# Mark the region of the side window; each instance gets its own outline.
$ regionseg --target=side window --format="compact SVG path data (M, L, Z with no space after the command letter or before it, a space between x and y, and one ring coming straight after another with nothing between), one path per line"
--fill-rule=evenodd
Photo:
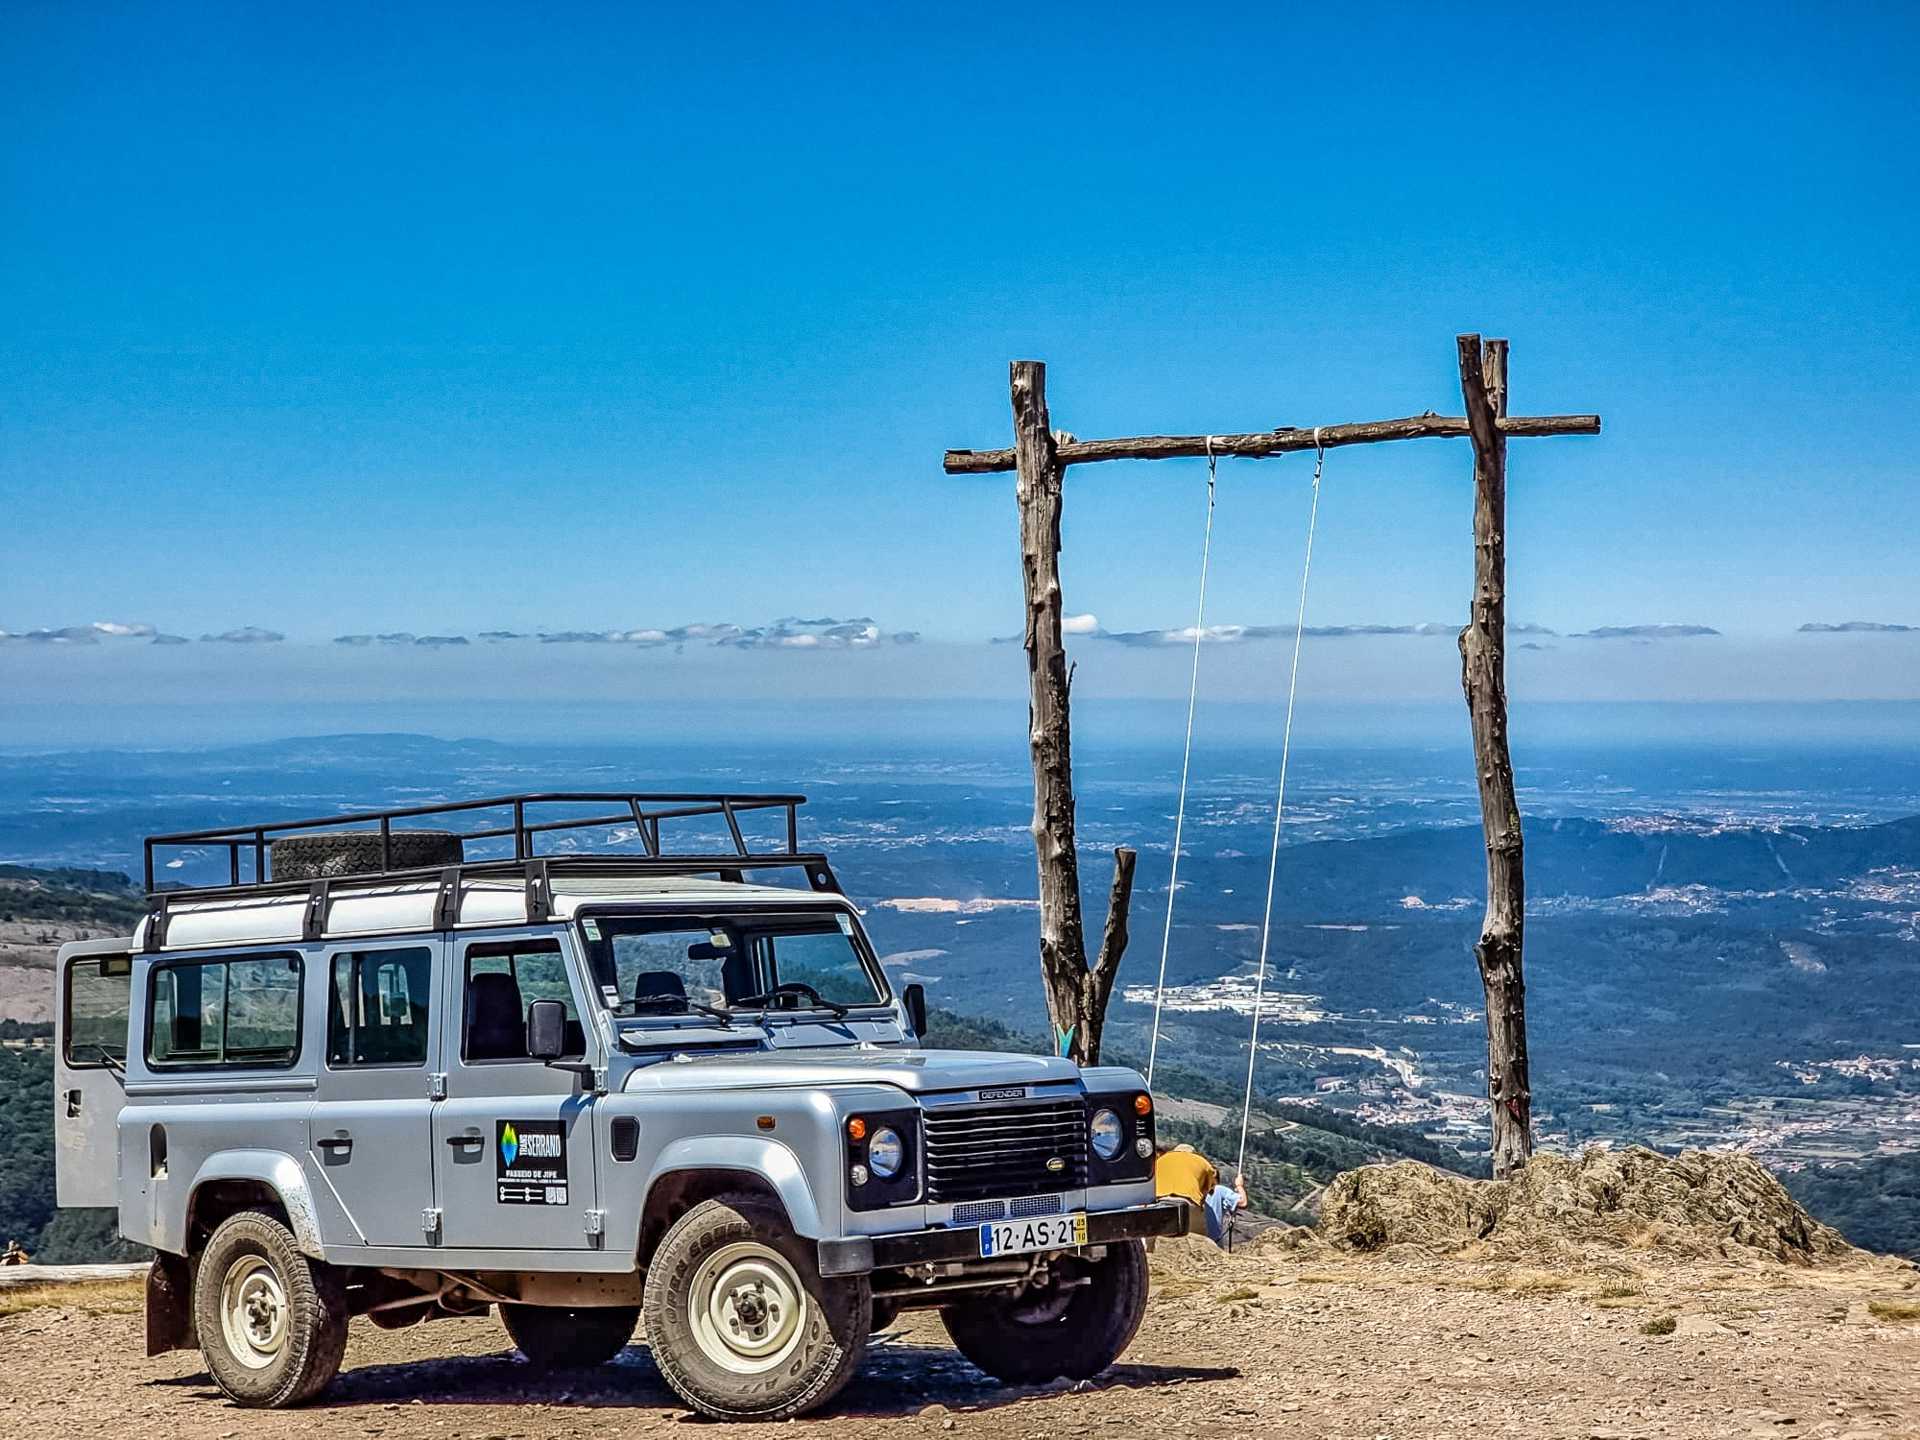
M123 1064L126 1059L132 965L131 958L122 954L76 959L68 966L64 1002L64 1059L69 1068L98 1067L110 1061Z
M554 941L528 941L515 944L473 945L467 951L462 1057L468 1060L526 1059L525 1026L527 1008L536 1000L559 1000L566 1008L568 1044L566 1058L584 1058L584 1034L560 946Z
M424 1065L428 1054L432 954L426 947L334 954L330 979L328 1029L328 1063L335 1067L371 1065Z
M302 961L290 955L166 963L151 971L147 1048L149 1063L158 1066L288 1066L298 1057Z

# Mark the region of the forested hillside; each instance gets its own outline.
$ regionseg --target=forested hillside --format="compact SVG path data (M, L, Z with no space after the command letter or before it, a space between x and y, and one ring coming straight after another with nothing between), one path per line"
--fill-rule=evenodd
M59 944L89 935L129 933L142 912L141 896L125 874L91 869L0 865L0 1246L17 1239L39 1262L68 1263L131 1257L142 1252L115 1237L112 1212L85 1210L56 1211L52 1145L53 1065L51 1014L54 960Z
M118 872L65 867L52 868L0 865L0 923L49 921L102 929L131 929L143 912L142 898L127 876Z
M139 1257L144 1251L117 1238L111 1210L56 1210L52 1134L53 1098L53 1050L32 1041L51 1035L51 1026L24 1026L14 1022L0 1022L0 1246L17 1239L39 1263L73 1263Z
M1248 1139L1248 1184L1253 1208L1270 1216L1298 1219L1297 1208L1340 1171L1366 1164L1411 1159L1465 1175L1485 1176L1486 1162L1467 1157L1412 1130L1370 1125L1317 1107L1265 1102L1256 1107ZM1222 1117L1220 1123L1161 1115L1156 1128L1164 1140L1191 1144L1221 1165L1230 1165L1238 1150L1241 1091L1221 1081L1175 1066L1157 1067L1155 1090L1162 1096L1200 1104L1193 1110ZM1044 1039L1021 1035L1000 1024L936 1010L930 1016L931 1046L1043 1053ZM1117 1049L1103 1056L1104 1062L1144 1067L1145 1058Z
M1920 1261L1920 1153L1908 1153L1870 1160L1856 1165L1811 1168L1783 1177L1790 1192L1812 1213L1842 1231L1853 1242L1865 1248L1910 1256Z

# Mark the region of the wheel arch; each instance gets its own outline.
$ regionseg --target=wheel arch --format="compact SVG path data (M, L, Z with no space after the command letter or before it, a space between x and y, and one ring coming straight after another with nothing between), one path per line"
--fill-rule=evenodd
M195 1175L176 1225L169 1225L161 1248L181 1254L192 1254L222 1220L243 1209L264 1208L277 1213L294 1236L297 1247L311 1259L326 1259L311 1191L299 1162L285 1153L262 1150L228 1150L210 1155Z
M637 1260L644 1269L673 1221L701 1202L721 1195L746 1193L763 1195L781 1206L794 1233L809 1239L821 1239L825 1232L805 1171L792 1151L776 1141L739 1137L693 1137L679 1140L662 1151L648 1177L640 1213Z

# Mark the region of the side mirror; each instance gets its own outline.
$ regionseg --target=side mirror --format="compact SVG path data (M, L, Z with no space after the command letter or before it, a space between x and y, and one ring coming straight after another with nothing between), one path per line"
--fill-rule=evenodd
M561 1001L550 999L533 1001L528 1007L526 1021L526 1046L529 1057L535 1060L548 1061L559 1059L566 1052L566 1009Z
M917 1038L924 1038L927 1032L928 1022L926 995L923 985L916 982L906 986L901 994L909 1021Z

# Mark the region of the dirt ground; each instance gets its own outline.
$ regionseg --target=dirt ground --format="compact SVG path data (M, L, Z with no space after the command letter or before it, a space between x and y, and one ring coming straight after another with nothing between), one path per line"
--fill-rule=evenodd
M1144 1330L1120 1365L1088 1387L1002 1390L951 1350L935 1317L910 1315L875 1340L860 1376L828 1411L793 1424L842 1438L940 1432L1042 1440L1072 1436L1549 1437L1716 1436L1920 1436L1920 1276L1890 1262L1812 1270L1746 1263L1670 1265L1635 1256L1546 1270L1455 1259L1356 1259L1323 1252L1222 1257L1184 1241L1156 1256L1156 1292ZM388 1333L356 1320L342 1375L316 1405L298 1412L242 1412L217 1393L192 1352L145 1359L126 1288L88 1302L26 1309L0 1318L0 1435L237 1440L244 1437L524 1440L672 1434L697 1421L666 1388L640 1342L611 1365L584 1375L538 1376L517 1358L494 1319L451 1320Z

